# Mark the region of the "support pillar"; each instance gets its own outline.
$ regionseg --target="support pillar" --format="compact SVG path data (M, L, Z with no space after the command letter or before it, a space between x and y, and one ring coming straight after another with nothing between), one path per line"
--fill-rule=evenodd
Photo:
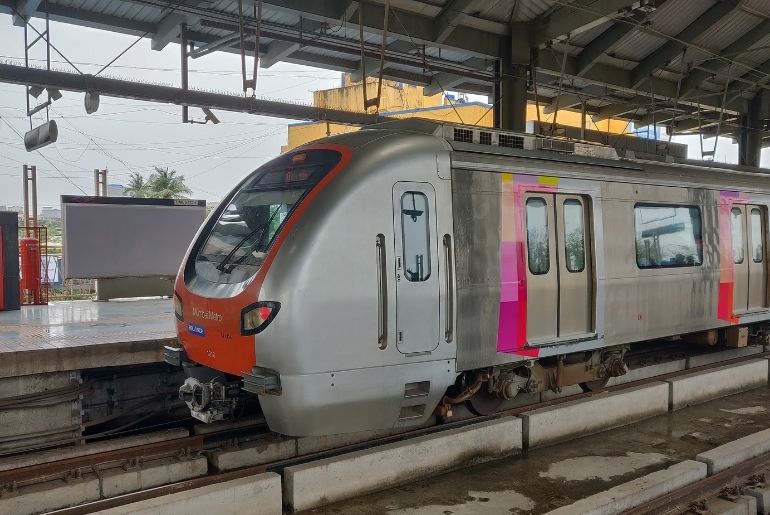
M761 89L749 103L748 112L742 113L740 117L739 152L739 164L744 166L759 167L762 147L763 127L763 121L770 113L770 95L766 94Z
M495 92L497 103L495 126L504 129L520 132L524 132L526 128L527 84L527 72L530 54L528 40L528 32L526 24L512 23L511 37L502 39L500 53L498 86Z
M100 196L107 196L107 169L100 170L95 168L94 173L94 178L95 196L99 197Z
M526 108L527 102L526 81L527 67L524 65L510 65L508 66L503 66L503 73L501 79L501 128L519 132L525 132L526 128Z
M189 87L188 58L188 50L187 27L186 23L182 23L180 27L180 32L181 40L180 44L181 52L181 86L182 90L187 91ZM182 105L182 123L188 123L189 119L189 109L187 105Z

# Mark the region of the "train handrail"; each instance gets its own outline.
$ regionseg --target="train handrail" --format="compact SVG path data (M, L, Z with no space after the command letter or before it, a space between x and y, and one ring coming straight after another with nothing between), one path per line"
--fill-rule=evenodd
M377 283L378 291L378 347L383 351L387 346L387 283L386 260L385 237L380 233L376 238Z
M451 245L451 237L448 233L443 236L444 260L446 270L445 277L446 282L445 317L445 342L450 343L453 339L453 300L454 302L453 285L452 252Z

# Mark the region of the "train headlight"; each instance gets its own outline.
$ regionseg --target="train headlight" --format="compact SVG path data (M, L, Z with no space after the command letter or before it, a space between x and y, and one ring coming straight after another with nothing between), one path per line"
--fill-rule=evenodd
M262 331L270 324L277 314L280 308L280 303L276 302L261 301L244 308L241 313L241 335L253 335Z
M183 305L181 299L175 291L174 293L174 308L175 316L179 321L183 321Z

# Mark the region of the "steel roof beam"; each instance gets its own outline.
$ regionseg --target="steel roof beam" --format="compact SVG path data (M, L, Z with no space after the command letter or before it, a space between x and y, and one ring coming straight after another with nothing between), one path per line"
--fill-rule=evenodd
M163 50L170 42L176 40L179 36L181 31L180 24L188 21L188 17L181 14L172 12L164 17L155 29L151 41L151 49L158 51Z
M15 11L13 14L12 21L13 25L22 27L26 24L27 20L38 8L42 1L43 0L18 0L15 7Z
M607 17L613 16L624 10L631 8L638 2L633 0L576 0L571 4L565 5L557 9L543 20L542 26L535 30L533 41L535 46L589 29L605 21Z
M379 76L379 71L381 60L381 56L375 57L366 57L365 64L366 76ZM387 46L386 53L391 51L396 52L406 53L413 50L413 45L404 41L396 41ZM364 67L359 58L359 65L351 74L351 81L355 82L363 80ZM387 70L392 63L387 60L387 57L383 65L383 70ZM384 73L382 77L386 77Z
M325 120L337 123L356 125L364 125L386 121L386 117L333 109L325 109L311 106L272 101L233 95L229 95L121 80L95 76L31 68L0 63L0 81L13 84L52 87L62 90L78 92L97 92L104 96L123 98L144 101L198 107L300 120Z
M674 40L669 40L642 60L632 71L631 78L631 87L637 89L656 70L666 65L689 44L734 9L738 8L738 0L720 0L684 29L676 35Z
M355 71L359 63L354 60L348 60L338 57L326 56L320 55L305 51L297 51L281 60L288 63L299 64L307 66L313 66L313 63L320 64L323 68L348 73Z
M148 32L152 33L154 25L150 23L135 21L109 15L95 13L81 9L51 3L48 10L52 21L56 21L64 23L71 23L75 22L82 26L109 31L116 31L121 33L139 36ZM14 0L0 0L0 12L5 12L13 15ZM29 16L45 16L41 11L35 11Z
M467 80L465 76L448 73L439 73L431 77L429 85L428 85L423 88L423 95L430 96L444 92L466 81Z
M290 42L279 40L274 40L268 47L267 51L260 59L260 67L265 68L269 68L284 59L288 56L300 49L301 45L299 42ZM314 20L302 20L293 27L302 34L306 32L312 34L324 24Z
M318 34L311 38L302 38L289 27L284 27L263 23L261 32L264 37L272 39L278 39L303 44L307 46L345 54L355 58L357 63L360 64L360 46L358 42L330 36L324 37ZM492 73L474 68L469 68L461 63L445 61L438 61L429 57L423 66L433 72L439 72L443 71L462 74L471 79L480 80L492 80ZM417 67L422 63L419 56L400 50L405 47L415 51L414 45L404 42L393 42L386 51L386 60L392 65L401 65ZM230 31L237 31L237 26L227 23L202 20L202 26ZM379 59L381 53L379 45L366 45L364 53L366 57ZM352 69L357 69L358 65Z
M636 14L625 22L616 22L585 46L578 56L577 65L577 75L582 76L605 54L621 39L635 29L635 25L643 20L645 16L641 14Z
M450 0L439 15L435 20L436 31L433 40L437 43L442 43L447 40L457 27L459 21L468 11L477 7L482 3L480 0Z
M292 63L311 66L320 64L327 69L331 69L347 73L353 73L358 67L358 61L354 60L347 60L337 57L323 56L302 51L297 51L283 61ZM430 77L403 70L390 69L386 69L383 74L383 79L409 83L419 85L427 85L430 81Z
M599 108L598 113L593 118L594 122L596 122L615 117L619 117L628 113L634 112L642 109L646 109L645 102L649 102L650 99L646 97L639 97L644 99L644 102L636 103L625 103L613 104Z
M492 57L498 57L500 35L459 25L440 43L434 40L439 35L434 17L420 15L390 6L391 12L388 30L389 35L418 44L442 44L448 47L461 48L470 53ZM349 0L308 1L304 0L265 0L265 5L335 25L342 21L358 24L358 16L352 16L355 12ZM376 33L383 32L384 6L379 4L363 3L363 23L365 30Z
M194 59L204 56L229 46L239 40L240 36L239 34L230 34L230 35L222 37L204 45L194 49L192 52L189 52L189 56Z
M260 59L260 66L263 68L269 68L279 62L284 60L300 48L300 44L292 42L278 40L274 40L268 47L266 52Z
M755 44L766 37L770 30L770 20L765 20L719 52L720 55L731 56L739 55L748 51ZM698 86L702 82L712 77L714 73L704 70L694 70L682 80L681 89L681 94L686 95ZM723 58L715 57L702 62L699 66L708 67L718 66L724 64Z
M557 104L557 98L554 98L552 102L544 107L543 114L553 114L557 109L567 109L583 103L582 99L577 94L571 93L562 93L558 98L558 107Z
M755 86L766 86L770 80L770 60L767 60L747 73L741 76L741 81L750 81L750 85L748 86L744 84L731 81L731 83L728 87L727 97L728 101L735 96L740 95L749 88ZM757 73L762 77L757 79ZM741 112L745 112L744 108Z
M652 79L652 89L650 85L651 78L647 78L634 89L632 82L632 72L608 65L598 63L581 77L585 80L623 90L640 92L652 90L656 98L663 100L675 99L677 86L675 82L659 78ZM552 74L560 75L563 55L559 52L540 52L538 68ZM573 77L577 75L578 66L576 57L566 56L565 75ZM704 94L710 100L700 103L714 107L719 107L721 103L721 98L715 98L714 92L697 90L698 95ZM736 98L725 107L730 110L739 111L745 109L745 99ZM686 100L691 103L695 101Z
M378 58L369 58L367 57L362 64L359 60L359 65L350 75L351 82L357 82L362 80L366 77L363 75L372 76L379 75L380 62L382 61ZM388 62L386 61L383 66L383 70L388 67Z

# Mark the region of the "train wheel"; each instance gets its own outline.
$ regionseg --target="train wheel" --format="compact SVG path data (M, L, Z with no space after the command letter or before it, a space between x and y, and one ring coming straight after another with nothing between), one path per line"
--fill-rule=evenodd
M604 390L609 381L609 377L607 378L601 379L587 382L579 383L579 385L584 392L598 392Z
M490 415L496 413L504 402L504 400L495 394L490 394L484 387L474 394L470 399L466 400L466 405L470 411L477 415L481 416Z

